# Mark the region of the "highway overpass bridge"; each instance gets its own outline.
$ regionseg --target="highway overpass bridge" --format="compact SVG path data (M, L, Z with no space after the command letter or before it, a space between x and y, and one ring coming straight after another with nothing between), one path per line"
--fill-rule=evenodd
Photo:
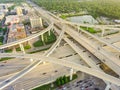
M15 54L9 53L11 54L5 53L1 53L0 55L1 59L3 57L9 57L22 58L26 58L35 60L34 62L19 73L14 76L9 78L1 83L0 85L0 89L2 89L9 85L27 73L31 70L35 68L38 64L45 61L49 62L66 66L76 70L81 71L94 76L100 78L106 82L107 84L112 83L116 85L120 86L120 79L112 76L105 73L97 66L96 65L92 59L85 57L79 47L69 38L70 37L90 52L95 56L102 62L104 63L109 67L116 73L119 75L120 75L120 62L119 58L112 53L107 51L102 48L102 45L106 45L115 50L119 53L120 52L120 48L115 46L112 44L104 40L89 33L85 31L80 28L78 30L78 26L95 27L95 28L106 29L114 29L119 30L118 26L114 25L90 25L71 23L67 22L59 18L47 11L45 11L40 8L35 4L31 2L28 2L32 5L34 5L34 9L41 15L45 17L49 20L50 18L51 23L46 29L36 34L34 34L26 38L13 42L5 44L0 46L0 49L2 49L16 45L18 45L19 44L22 51L24 52L24 47L23 49L22 43L23 43L37 37L54 28L56 31L54 24L58 24L59 27L60 25L61 31L59 34L60 34L57 40L49 50L43 55L38 55L32 54L34 55L28 54ZM90 67L88 67L78 64L62 59L55 58L53 57L49 57L49 56L59 45L62 39L69 44L74 51L76 51ZM71 28L76 26L73 25L77 25L76 28ZM70 36L68 38L67 36L68 34Z

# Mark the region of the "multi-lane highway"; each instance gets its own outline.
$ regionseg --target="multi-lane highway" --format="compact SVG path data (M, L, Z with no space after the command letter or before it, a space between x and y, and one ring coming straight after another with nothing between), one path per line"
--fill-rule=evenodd
M80 30L83 34L78 33L75 28L72 28L70 27L74 25L69 26L67 22L55 16L49 12L44 10L40 8L35 4L31 2L29 2L40 15L46 17L46 19L51 21L52 25L51 23L48 28L39 33L32 35L24 39L22 39L18 41L13 42L3 45L0 46L0 50L1 49L13 46L30 40L39 36L53 28L53 23L59 23L60 26L61 24L63 28L61 29L62 31L56 42L53 45L44 55L38 55L20 54L4 54L6 53L1 54L1 57L8 57L25 58L37 60L35 61L34 62L19 73L12 77L4 81L0 84L0 89L1 89L9 85L13 82L21 77L37 66L37 65L43 61L45 61L57 64L63 65L67 67L73 68L77 70L79 70L88 74L95 76L104 80L110 82L119 86L120 86L120 79L116 78L105 73L100 70L91 59L86 58L83 54L80 53L83 53L79 51L80 49L74 44L72 42L69 38L64 37L64 32L76 41L81 45L95 56L104 63L108 66L119 75L120 75L120 62L118 58L116 58L116 56L111 54L111 52L109 52L103 49L100 45L104 44L114 49L118 52L120 51L120 48L119 48L108 42L103 40L103 39L97 37L81 29ZM87 67L80 64L77 64L73 62L64 60L65 59L59 59L52 57L48 57L55 49L59 44L62 39L62 38L77 52L90 67ZM116 28L114 25L108 26L104 26L96 25L95 27L105 29L118 29L120 28ZM86 26L90 27L94 27L92 25L86 25ZM91 39L87 38L89 37L93 39ZM93 43L93 42L97 42L98 43ZM83 26L85 25L81 25L79 26ZM75 25L77 25L76 23ZM91 61L88 61L89 60Z
M114 56L108 52L106 52L106 51L101 48L103 47L100 47L100 44L101 42L98 43L98 40L96 45L96 40L94 40L90 39L90 40L86 37L84 36L86 35L81 34L76 31L75 31L70 28L66 26L67 27L65 31L65 32L71 36L72 38L78 42L93 54L98 58L112 69L119 75L120 71L119 66L120 64L117 63L120 63L119 59ZM101 50L98 50L98 46L100 49ZM103 40L102 42L104 42ZM95 46L94 44L95 42ZM117 64L114 64L115 63Z
M6 81L1 82L0 87L0 89L2 89L9 85L18 79L23 76L27 73L29 72L42 62L45 61L41 58L42 59L38 58L34 59L34 58L30 58L28 59L32 59L36 60L34 62L27 67L17 74L5 80ZM55 49L59 44L63 36L64 32L65 31L62 31L59 37L55 43L54 42L53 46L43 55L46 56L48 57ZM5 57L7 57L6 55ZM2 54L2 56L3 56L3 55ZM9 55L8 56L9 58ZM17 57L16 56L16 58L17 58ZM23 58L24 58L24 57L23 56ZM39 61L38 62L38 60L39 60Z
M54 57L48 57L41 55L37 56L39 55L35 55L23 54L5 54L4 52L3 56L7 56L12 57L21 58L25 57L23 58L32 58L36 60L35 63L36 61L40 62L41 61L35 59L38 59L43 60L49 62L57 64L66 66L67 67L73 68L77 70L81 71L94 76L110 82L115 84L119 86L120 86L120 80L119 79L107 74L105 74L105 73L100 71L93 68L89 68L79 64L64 60L65 59L58 59ZM1 87L7 84L8 83L10 82L5 82L6 80L4 82L0 84L0 88ZM14 78L18 77L19 76L14 76ZM14 81L13 77L12 78Z
M104 49L102 53L102 47L101 50L102 54L100 55L99 56L100 53L99 52L98 47L99 49L99 46L95 46L96 49L92 48L91 49L96 50L93 52L92 53L96 56L98 56L100 60L116 71L117 74L119 74L119 66L120 64L118 64L119 62L120 63L119 61L118 58L117 59L114 55L111 59L111 61L107 61L111 58L108 56L112 56L113 55L109 54L110 53L105 51L105 53L103 53L104 51ZM113 45L107 42L102 39L99 39L99 38L92 35L82 30L80 30L87 34L91 36L93 36L91 37L98 40L96 41L100 41L99 42L109 46L113 48L118 51L120 51L118 47L116 47ZM106 26L98 26L103 28L104 27L105 27L104 29L108 29L111 29L109 28L110 27L112 26L113 27L111 28L112 29L114 29L113 26L114 28L115 26L116 25L111 25L111 26L109 25L109 27L107 28L106 27ZM69 33L70 36L74 38L75 40L75 35L74 37L73 32L72 32L71 32L71 36ZM87 45L89 47L86 49L91 48L90 47L88 43L84 43L86 44L83 44L83 46ZM69 30L71 29L69 28L64 28ZM82 42L86 41L84 38L83 41L81 41ZM107 55L107 59L106 57L106 53L108 53ZM99 53L99 54L97 54L96 53L97 50L97 53ZM37 9L36 7L38 6L34 7ZM59 18L56 19L59 20ZM65 33L67 31L66 29ZM92 50L89 49L89 50L90 51ZM55 15L54 17L56 18ZM87 25L90 26L92 25ZM53 16L52 14L51 16ZM119 29L118 27L117 29ZM80 41L79 42L81 44ZM97 44L99 45L99 43ZM72 31L72 28L71 30ZM92 46L92 43L91 44ZM106 58L103 58L104 57ZM117 63L117 66L116 65Z

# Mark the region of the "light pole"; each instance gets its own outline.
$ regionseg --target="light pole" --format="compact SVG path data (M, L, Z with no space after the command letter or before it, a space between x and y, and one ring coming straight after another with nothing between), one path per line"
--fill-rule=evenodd
M31 57L30 61L33 62L33 59Z
M53 79L54 74L51 74L51 88L54 87L53 81L55 80L53 80L54 78Z

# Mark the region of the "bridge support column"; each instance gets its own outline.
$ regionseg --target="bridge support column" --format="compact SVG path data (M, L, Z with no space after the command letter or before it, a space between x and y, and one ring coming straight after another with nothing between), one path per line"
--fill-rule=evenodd
M33 46L29 40L28 43L31 47L32 49Z
M105 29L102 29L102 33L101 35L103 38L105 31Z
M111 87L110 83L108 83L105 89L105 90L109 90Z
M13 47L13 51L11 52L16 53L16 49L17 48Z
M40 16L39 20L40 22L40 26L43 27L42 18Z
M70 71L70 80L72 80L73 76L73 68L71 68Z
M46 64L45 60L43 63L44 64Z
M78 34L80 32L79 27L80 26L77 26Z
M49 30L48 33L49 37L51 34L51 30Z
M41 39L44 43L44 35L42 33L41 38Z
M19 45L22 52L25 54L25 50L23 44L20 43Z
M33 62L33 59L31 57L30 61Z

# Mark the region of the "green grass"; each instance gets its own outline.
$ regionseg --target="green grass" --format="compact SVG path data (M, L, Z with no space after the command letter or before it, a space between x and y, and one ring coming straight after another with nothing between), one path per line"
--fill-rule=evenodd
M84 30L85 30L93 34L97 33L99 31L94 30L94 28L88 27L89 28L85 27L79 27L82 28Z
M17 50L15 51L21 51L20 47L19 47L15 49Z
M6 58L1 58L0 61L5 61L10 59L14 59L12 58L4 57Z
M43 33L44 42L46 45L50 44L56 41L56 37L54 33L51 31L50 33L50 37L47 31L44 35ZM39 40L34 43L33 44L34 47L39 47L44 45L42 39L41 41L41 37L40 36L40 40Z
M2 35L0 38L0 45L3 45L3 41L4 37Z
M80 16L89 14L86 12L82 12L84 11L78 13L74 13L62 14L60 17L60 18L65 19L69 17Z
M25 48L23 49L27 50L31 48L31 46L29 45L27 45L23 47ZM17 50L15 51L21 51L20 47L19 47L15 49Z
M27 45L23 47L25 48L23 49L27 50L31 48L31 46L29 45Z
M0 0L0 3L19 3L25 1L23 0Z
M6 49L5 52L7 53L12 52L12 49Z
M47 84L45 85L44 85L40 87L33 89L34 90L55 90L53 86L51 89L51 84Z
M34 43L33 44L34 47L39 47L44 45L42 41L43 40L39 40Z
M4 28L0 27L0 32L2 32L5 36L5 34L7 30L7 26L3 27Z
M0 38L0 42L3 42L4 37L2 35Z
M56 37L54 33L51 31L50 33L50 37L47 31L44 35L44 40L45 44L50 44L56 41Z
M29 45L27 45L23 47L25 48L23 49L27 50L31 48L31 46ZM5 52L10 53L8 52L12 52L12 49L6 49ZM19 47L15 49L17 50L15 51L21 51L20 47Z
M65 19L68 17L65 15L61 15L60 18Z
M3 45L2 41L1 43L0 41L0 45Z
M14 9L15 7L15 5L12 6L7 9L10 11Z

